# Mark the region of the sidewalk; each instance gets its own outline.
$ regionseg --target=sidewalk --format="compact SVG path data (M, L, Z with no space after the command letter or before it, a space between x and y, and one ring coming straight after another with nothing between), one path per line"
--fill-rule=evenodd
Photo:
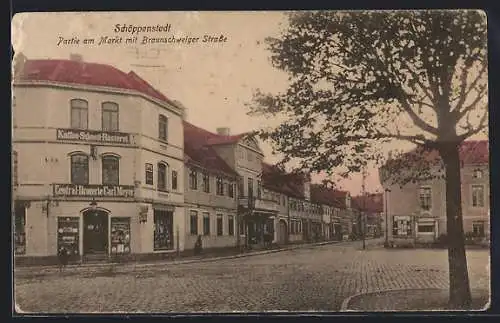
M151 262L138 262L116 263L109 262L101 263L67 265L63 270L65 275L72 274L92 274L104 272L124 273L133 272L139 270L144 270L165 267L172 265L177 265L195 263L210 262L227 259L231 259L254 256L305 248L330 244L342 243L345 241L328 241L324 242L303 244L298 244L276 249L263 250L246 252L228 256L189 257L183 260L167 260ZM61 273L58 266L31 266L29 267L18 267L14 269L15 278L33 278L47 276Z

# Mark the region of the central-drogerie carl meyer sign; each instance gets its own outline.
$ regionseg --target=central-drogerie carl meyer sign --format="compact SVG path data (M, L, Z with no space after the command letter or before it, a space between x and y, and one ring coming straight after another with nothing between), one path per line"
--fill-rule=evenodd
M53 184L53 190L54 196L75 197L119 197L121 198L134 197L134 186L130 185L89 185L67 184Z
M92 142L104 143L121 144L130 144L131 142L130 136L128 133L112 132L89 130L62 129L56 129L57 133L57 140L77 141Z

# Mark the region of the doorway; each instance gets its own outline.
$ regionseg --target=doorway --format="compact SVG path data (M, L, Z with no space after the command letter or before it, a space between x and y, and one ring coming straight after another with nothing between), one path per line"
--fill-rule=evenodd
M108 212L101 210L88 210L83 213L83 254L108 254Z
M287 225L285 221L281 219L279 222L278 233L278 243L281 245L286 244L287 240L288 233L287 232Z

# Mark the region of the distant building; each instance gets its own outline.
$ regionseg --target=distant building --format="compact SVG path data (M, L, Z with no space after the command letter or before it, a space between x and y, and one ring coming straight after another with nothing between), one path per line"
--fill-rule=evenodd
M389 240L394 241L412 240L418 242L427 242L436 240L439 236L447 233L446 221L445 179L436 179L411 182L401 187L397 184L391 184L390 175L387 165L380 169L382 182L387 200L387 209L389 225ZM488 236L490 227L489 151L487 141L467 141L462 143L460 150L462 197L463 232L480 236ZM439 156L436 151L422 156L429 161L437 163L432 169L434 173L439 171ZM414 150L408 154L415 154Z
M383 193L370 193L363 196L356 196L352 198L354 206L353 207L359 211L363 216L363 220L365 236L370 238L374 237L378 237L383 235L383 212L384 208L383 201L384 196ZM360 230L364 230L361 227Z

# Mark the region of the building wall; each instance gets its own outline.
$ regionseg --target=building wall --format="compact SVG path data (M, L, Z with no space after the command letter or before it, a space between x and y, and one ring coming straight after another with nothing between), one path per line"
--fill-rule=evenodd
M444 180L434 180L425 182L413 183L402 186L396 185L384 186L392 190L387 195L387 207L384 202L384 214L387 209L389 220L389 238L392 238L392 221L394 216L408 215L413 216L412 229L416 233L416 221L426 221L432 219L436 221L437 230L433 238L437 237L441 234L446 234L446 189ZM487 165L467 165L462 168L461 173L462 212L464 228L464 233L472 231L472 223L475 221L485 221L485 232L489 234L489 193L489 170ZM484 189L484 207L472 206L472 186L477 184L483 185ZM419 191L420 187L431 187L431 210L422 210L419 200ZM477 179L473 177L473 171L477 169L483 170L483 175L481 179ZM424 234L421 239L430 239L429 237ZM385 221L382 225L385 232ZM385 214L381 217L385 220Z

